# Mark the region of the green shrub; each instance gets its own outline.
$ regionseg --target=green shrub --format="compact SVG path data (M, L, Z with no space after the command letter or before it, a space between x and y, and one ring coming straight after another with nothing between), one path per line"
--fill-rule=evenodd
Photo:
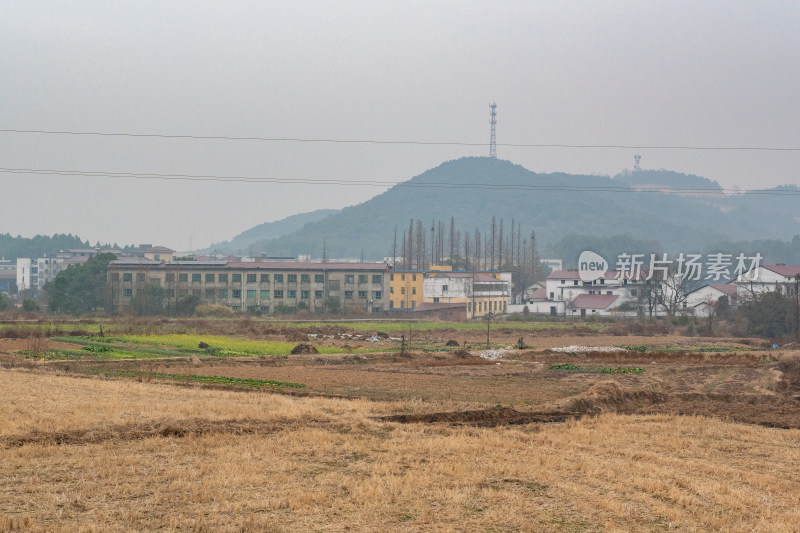
M560 364L554 364L552 365L547 369L552 370L579 370L580 368L579 366L572 363L558 363Z
M93 353L98 353L109 352L113 350L110 346L98 345L89 345L84 347L81 349Z
M647 350L647 347L643 345L621 345L623 346L619 346L619 347L629 351L644 352Z

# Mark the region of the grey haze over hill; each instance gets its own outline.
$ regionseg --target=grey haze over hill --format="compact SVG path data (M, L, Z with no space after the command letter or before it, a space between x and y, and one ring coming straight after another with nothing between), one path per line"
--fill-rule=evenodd
M286 255L307 254L320 258L325 245L328 257L361 257L379 259L391 255L396 227L399 251L403 233L411 219L420 219L428 232L433 221L444 221L448 226L452 216L461 231L487 230L493 216L504 219L508 230L512 219L522 226L523 236L535 230L540 249L545 253L558 249L557 243L568 236L581 235L603 237L625 235L638 240L658 243L664 251L699 251L717 242L762 239L789 240L800 231L800 224L795 217L796 197L752 193L734 194L701 194L687 190L720 190L719 183L705 178L664 170L625 172L614 177L557 173L539 174L509 161L484 157L467 157L446 162L390 189L361 204L345 208L291 232L247 244L256 253ZM681 189L679 194L636 190L654 186Z
M284 235L289 234L301 229L304 225L310 222L315 222L338 212L334 209L322 209L294 215L272 222L266 222L253 227L237 235L231 240L212 244L209 248L197 252L202 253L235 254L249 254L251 245L261 241L278 238Z
M538 172L611 175L631 165L635 154L642 155L641 168L667 168L714 179L726 188L773 187L784 183L800 184L800 68L800 3L796 1L709 0L568 2L459 0L455 1L376 2L367 0L276 2L120 2L3 0L0 21L0 156L4 168L0 203L0 232L27 237L69 233L91 242L156 243L181 251L229 239L246 228L301 212L356 205L387 189L374 184L405 180L450 159L489 154L489 102L498 103L497 154ZM366 248L384 254L387 247L365 243Z

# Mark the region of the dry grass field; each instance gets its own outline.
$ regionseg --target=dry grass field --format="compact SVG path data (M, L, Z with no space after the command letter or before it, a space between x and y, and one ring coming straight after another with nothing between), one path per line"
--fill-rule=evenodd
M165 385L38 374L19 370L1 370L0 375L0 438L3 475L0 479L0 530L34 531L180 530L185 531L330 531L391 529L406 531L665 530L794 531L800 523L800 431L765 428L697 417L604 415L560 424L533 424L487 428L388 423L375 418L402 410L423 410L421 405L210 390Z
M436 350L398 354L392 341L373 342L336 336L312 338L316 344L368 349L370 353L247 357L176 356L151 359L103 359L93 354L65 359L32 357L27 339L0 339L0 531L665 531L798 531L800 522L800 420L797 353L792 350L767 351L755 340L612 336L587 330L571 336L564 332L524 332L527 347L493 360L439 348L448 338L478 346L482 332L445 330L417 333L418 348L426 343ZM303 388L245 388L242 381L197 384L187 377L213 376L303 384ZM631 345L625 352L562 353L551 349L572 344L596 346ZM497 332L496 346L513 345L521 331ZM81 345L50 339L47 349L79 350ZM251 335L251 339L284 340L285 332ZM608 375L600 369L641 369ZM572 364L576 369L553 369L555 365Z

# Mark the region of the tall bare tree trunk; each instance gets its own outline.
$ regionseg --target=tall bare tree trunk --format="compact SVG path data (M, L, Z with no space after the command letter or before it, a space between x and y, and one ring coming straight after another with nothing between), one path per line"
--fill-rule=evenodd
M392 266L393 270L396 270L397 245L397 226L395 226L394 231L394 236L392 254Z
M504 222L502 218L500 220L499 233L498 259L497 270L502 270L503 266L504 257L503 256L504 249L503 248L503 237L504 229L503 231Z
M495 262L496 240L496 231L497 229L495 216L492 216L490 231L491 232L490 249L490 258L489 269L494 271L495 267Z

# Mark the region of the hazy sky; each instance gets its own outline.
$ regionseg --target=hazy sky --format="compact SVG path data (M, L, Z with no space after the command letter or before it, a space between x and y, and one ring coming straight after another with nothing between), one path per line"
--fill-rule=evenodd
M489 143L489 101L498 102L497 143L529 143L800 147L800 1L543 2L539 1L302 2L6 1L0 3L0 129L139 133L146 134ZM91 241L162 244L182 251L224 240L256 224L315 209L353 205L382 192L386 187L260 183L230 183L8 173L0 173L0 234L73 233ZM451 158L488 154L488 147L305 143L80 136L0 133L0 168L117 173L204 175L291 179L406 180ZM709 177L726 187L753 188L800 182L800 152L640 150L643 168L664 168ZM635 149L510 148L500 145L497 155L538 172L614 174L632 166Z

